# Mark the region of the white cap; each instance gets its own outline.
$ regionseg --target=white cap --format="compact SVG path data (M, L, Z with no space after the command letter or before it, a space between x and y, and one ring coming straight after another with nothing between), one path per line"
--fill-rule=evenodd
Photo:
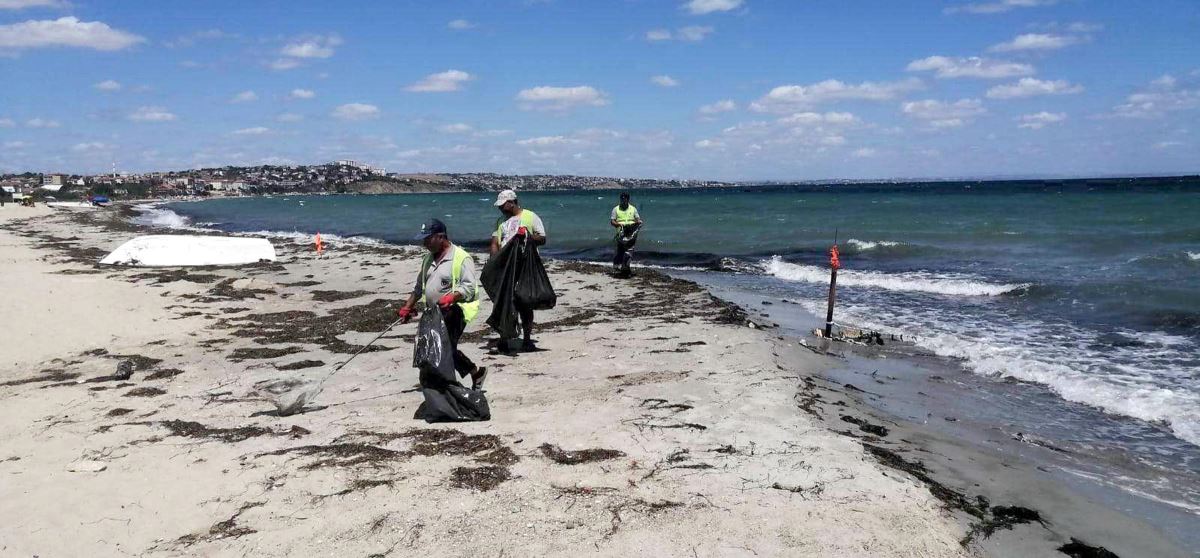
M517 195L515 191L510 189L508 189L500 192L497 197L496 201L494 205L497 207L499 207L510 201L517 201Z

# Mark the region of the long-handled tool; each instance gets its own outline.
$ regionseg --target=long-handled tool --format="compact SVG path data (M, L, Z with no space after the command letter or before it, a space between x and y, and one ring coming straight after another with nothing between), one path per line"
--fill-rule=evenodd
M296 378L279 380L256 386L258 392L273 403L277 408L280 416L287 416L298 412L315 399L317 395L321 393L324 383L356 357L385 335L396 325L402 322L404 318L398 318L389 325L373 339L367 343L350 357L338 365L330 372L315 383Z

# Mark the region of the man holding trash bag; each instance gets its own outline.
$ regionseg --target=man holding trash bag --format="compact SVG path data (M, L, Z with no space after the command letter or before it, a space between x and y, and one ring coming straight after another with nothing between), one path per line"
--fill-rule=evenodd
M490 252L494 259L513 239L522 243L527 249L527 253L537 259L537 264L541 264L536 248L546 243L546 232L542 220L531 210L522 208L514 190L504 190L498 194L495 204L502 214L492 235ZM523 334L523 350L531 351L538 350L531 338L534 319L535 306L524 302L519 297L515 302L516 310L520 318ZM500 351L506 351L508 340L501 335ZM539 304L536 306L553 307L553 302L548 305ZM546 275L543 268L541 275Z
M630 193L622 192L619 197L619 204L612 209L610 216L610 224L616 229L615 252L613 263L614 272L622 276L629 276L632 257L630 253L636 243L638 231L643 223L637 209L630 202Z
M435 304L442 314L449 336L455 370L463 377L470 375L472 379L472 389L480 390L486 377L486 368L476 366L457 346L467 324L479 313L479 289L474 267L474 261L470 254L450 241L445 224L437 219L432 219L423 225L417 237L428 251L423 260L413 291L398 313L405 323L416 315L416 301L423 300L427 310L432 310Z

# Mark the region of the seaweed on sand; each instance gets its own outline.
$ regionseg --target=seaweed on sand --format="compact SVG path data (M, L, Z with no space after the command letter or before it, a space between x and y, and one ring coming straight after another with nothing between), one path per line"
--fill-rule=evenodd
M321 456L325 458L300 467L302 470L312 470L327 467L350 467L364 464L378 467L385 463L407 459L412 453L398 451L371 445L359 443L336 443L327 445L309 445L283 449L257 454L261 456L271 456L293 454L298 454L302 456Z
M512 478L510 472L506 467L498 466L483 466L479 467L458 467L452 470L450 479L452 487L472 489L485 492L494 489L500 484Z
M230 355L229 360L239 362L243 360L260 359L272 359L297 353L302 352L304 348L297 346L290 346L282 348L257 347L253 348L239 348L234 350Z
M238 520L243 513L252 508L263 506L267 502L250 502L242 505L230 518L213 524L206 533L185 535L176 539L175 543L184 546L189 546L203 542L210 542L216 540L236 538L255 533L254 529L238 525Z
M82 374L74 372L67 372L63 370L58 370L48 369L42 371L41 375L3 382L0 386L14 386L32 383L68 382L77 378Z
M130 390L123 395L129 397L154 397L166 394L167 392L161 388L153 387L141 387Z
M592 462L610 460L625 456L623 452L617 450L596 448L573 451L566 451L555 445L545 443L538 447L544 456L559 464L568 465L575 465Z
M395 320L395 301L379 298L364 304L330 310L325 314L308 311L290 311L231 317L219 322L218 326L234 330L232 335L251 339L260 344L306 343L319 345L330 351L340 353L353 353L363 347L345 342L337 337L347 332L381 332ZM373 344L367 351L382 351L391 349Z
M962 493L949 488L930 477L924 465L918 461L908 461L893 451L875 445L864 443L863 447L883 465L895 469L906 472L927 485L932 495L949 508L963 511L979 519L986 519L989 502L982 496L977 496L972 500Z

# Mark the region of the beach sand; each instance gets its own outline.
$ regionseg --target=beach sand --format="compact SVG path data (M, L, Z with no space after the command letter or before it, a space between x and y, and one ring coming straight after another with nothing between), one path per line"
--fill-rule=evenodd
M506 556L529 555L793 556L966 556L997 553L971 530L992 513L969 514L976 502L928 480L919 467L866 430L850 435L835 433L820 417L819 407L852 405L842 388L818 377L832 359L747 322L744 313L692 284L645 271L630 281L610 280L600 267L556 261L548 266L561 302L555 310L538 313L540 351L512 357L487 354L482 315L464 337L464 351L491 370L486 388L494 418L490 422L428 425L411 417L421 401L410 356L414 324L399 326L338 373L308 412L284 418L254 392L256 381L322 375L391 322L420 262L415 248L334 243L319 258L309 246L276 239L279 262L233 269L112 269L93 266L103 254L139 232L121 221L121 209L74 213L7 207L0 212L0 259L5 267L0 385L0 555ZM1026 555L1038 555L1064 541L1044 536ZM111 378L121 362L130 362L132 376Z

